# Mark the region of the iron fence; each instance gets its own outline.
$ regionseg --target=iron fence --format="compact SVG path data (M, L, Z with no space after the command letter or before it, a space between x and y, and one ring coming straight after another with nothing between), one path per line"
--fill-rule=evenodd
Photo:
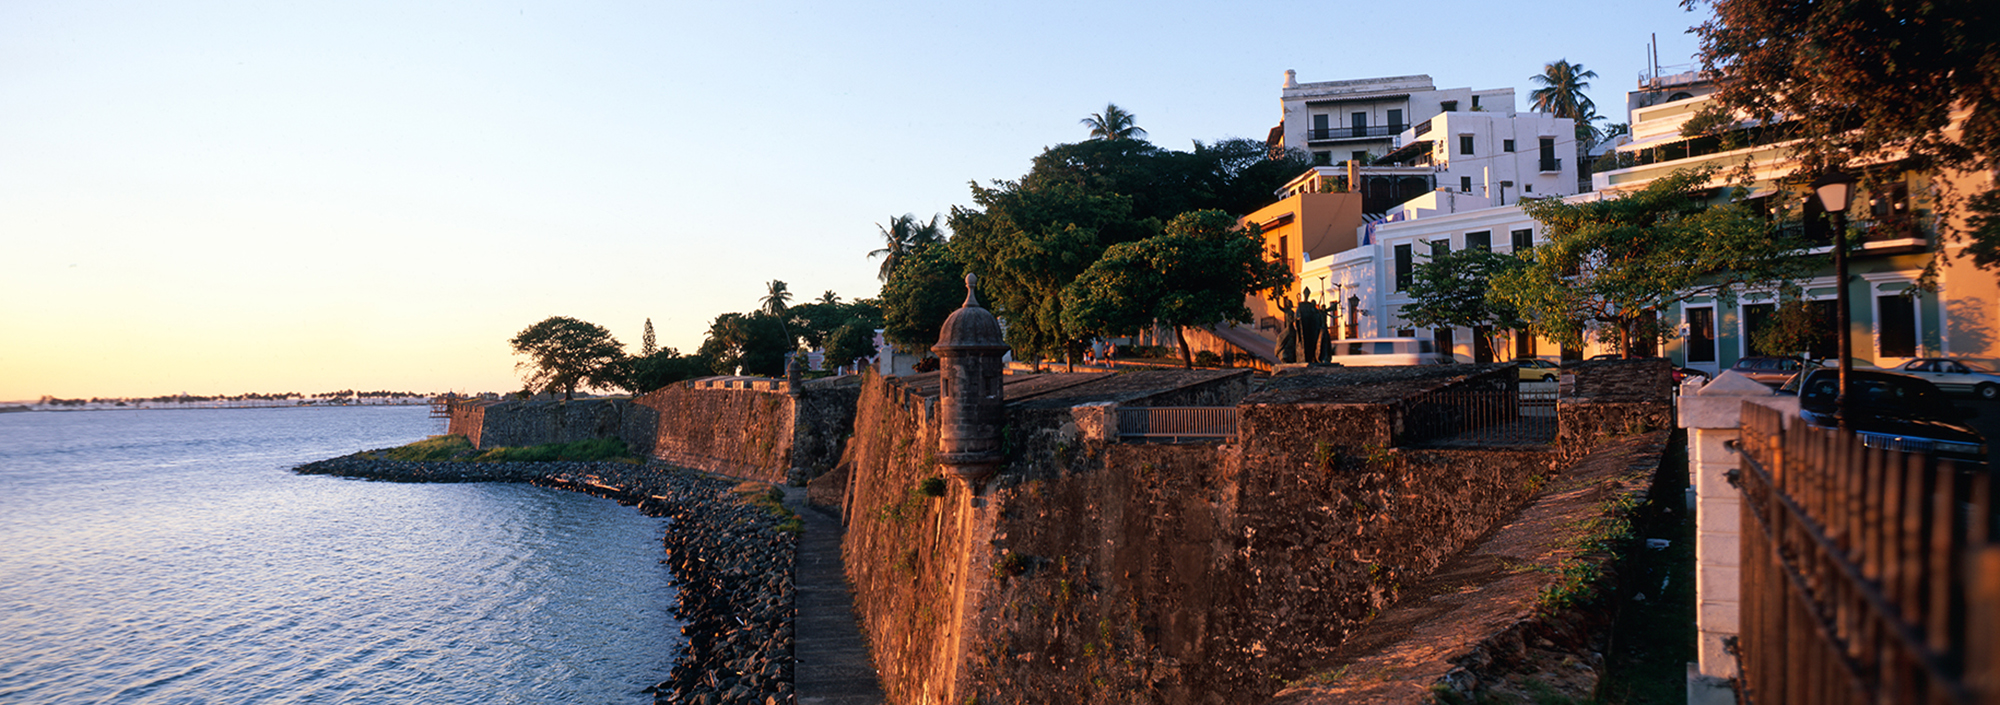
M1994 485L1986 468L1964 468L1923 455L1864 447L1854 434L1793 424L1787 429L1779 411L1746 404L1738 481L1744 493L1741 553L1741 632L1737 649L1742 699L1752 703L2000 703L2000 545L1995 545Z
M1555 440L1557 433L1556 393L1552 392L1521 392L1513 390L1482 390L1446 389L1419 394L1401 403L1402 430L1398 440L1401 445L1483 447L1548 444Z
M1238 409L1234 407L1122 407L1118 410L1118 434L1121 440L1143 442L1165 442L1169 443L1226 441L1236 438L1239 419Z

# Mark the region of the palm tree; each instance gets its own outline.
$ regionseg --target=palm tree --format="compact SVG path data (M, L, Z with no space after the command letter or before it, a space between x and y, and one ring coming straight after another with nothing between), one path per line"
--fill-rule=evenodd
M788 305L792 297L787 284L780 280L773 280L767 283L767 295L760 299L761 305L759 310L770 315L778 320L789 344L794 340L789 332L789 328L786 322Z
M836 306L840 304L840 298L833 290L826 290L817 302L817 303L828 306Z
M1588 79L1597 78L1597 73L1584 69L1581 64L1572 64L1565 59L1545 65L1544 73L1530 77L1540 87L1530 92L1532 106L1536 111L1552 113L1559 117L1577 120L1580 126L1587 125L1587 118L1596 114L1594 103L1582 92L1590 86Z
M1147 134L1145 130L1137 126L1135 116L1112 103L1108 103L1103 113L1095 114L1080 121L1084 125L1090 128L1090 139L1118 140L1142 138Z
M944 238L938 215L934 215L930 221L923 223L915 222L913 213L890 218L888 226L876 224L885 241L885 247L869 252L870 259L881 255L884 260L878 273L878 279L886 282L893 272L910 256L932 245L941 243Z

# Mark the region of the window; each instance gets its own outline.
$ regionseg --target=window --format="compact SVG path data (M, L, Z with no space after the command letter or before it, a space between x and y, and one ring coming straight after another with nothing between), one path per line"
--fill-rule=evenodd
M1476 95L1471 95L1471 108L1474 110L1479 110L1481 106L1480 100L1480 96Z
M1545 172L1560 171L1560 162L1555 152L1555 137L1539 137L1539 158L1540 166L1539 170Z
M1535 337L1526 330L1514 330L1513 335L1516 359L1537 357L1537 346Z
M1764 350L1760 344L1756 344L1756 331L1764 325L1764 320L1770 320L1770 312L1779 306L1772 304L1749 304L1742 309L1742 318L1744 318L1744 357L1756 357L1756 355L1777 355L1771 350Z
M1366 136L1367 120L1367 114L1364 112L1356 112L1351 114L1351 123L1352 136L1357 137L1361 137Z
M1489 327L1479 326L1473 328L1473 350L1474 362L1480 364L1493 363L1495 357L1491 345L1493 330Z
M1412 246L1408 244L1394 245L1395 281L1395 291L1402 291L1408 289L1412 282L1413 263Z
M1388 124L1391 131L1401 132L1403 124L1403 111L1400 109L1391 109L1387 111Z
M1324 114L1316 114L1312 116L1312 129L1309 139L1323 139L1329 136L1330 129L1329 124L1330 115Z
M1454 329L1446 327L1435 329L1433 335L1435 349L1442 354L1449 355L1455 350Z
M1529 183L1524 185L1524 192L1529 193L1533 192L1533 183Z
M1330 166L1332 163L1330 151L1313 151L1314 164L1320 166Z
M1688 331L1686 342L1686 362L1716 362L1716 341L1712 307L1686 308Z
M1490 231L1482 231L1478 232L1470 232L1465 235L1465 249L1469 250L1476 249L1491 251L1491 235Z
M1359 162L1363 165L1367 165L1368 161L1367 157L1368 153L1366 150L1357 150L1350 153L1353 161Z
M1459 135L1459 154L1464 155L1470 155L1474 154L1474 135Z
M1460 192L1468 192L1468 193L1472 191L1472 181L1470 176L1462 176L1460 179Z
M1397 330L1397 337L1415 337L1415 329L1409 328L1401 328Z
M1430 242L1430 256L1434 259L1449 254L1450 250L1450 239L1441 239Z
M1513 252L1522 252L1531 249L1533 245L1532 240L1532 229L1519 229L1510 231Z
M1457 109L1457 101L1453 100L1440 101L1441 112L1455 112Z
M1516 151L1515 140L1511 139L1503 140L1503 152L1511 153Z
M1917 353L1917 328L1913 301L1901 295L1877 296L1877 333L1880 357L1914 357Z

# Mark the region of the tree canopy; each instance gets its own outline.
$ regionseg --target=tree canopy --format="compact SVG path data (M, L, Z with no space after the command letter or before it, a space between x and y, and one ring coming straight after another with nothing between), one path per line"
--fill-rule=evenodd
M1495 296L1490 284L1493 278L1524 265L1521 257L1495 253L1485 248L1470 248L1457 251L1433 253L1427 261L1416 264L1406 293L1414 302L1401 307L1400 316L1411 325L1430 328L1445 327L1516 329L1525 326L1515 305Z
M954 207L950 220L956 257L981 278L982 299L1007 322L1008 342L1020 358L1068 356L1078 341L1063 325L1063 290L1114 245L1160 236L1166 223L1186 212L1209 209L1244 214L1271 201L1276 188L1311 165L1301 153L1272 160L1262 142L1229 139L1209 145L1196 142L1192 152L1169 151L1138 139L1096 140L1047 148L1033 160L1030 172L1017 181L999 181L988 187L972 184L974 207Z
M570 400L578 386L603 387L623 386L620 365L625 356L621 345L602 327L569 317L553 316L524 329L509 341L515 354L526 355L528 359L517 363L517 369L524 371L524 382L531 391L552 393L561 389L565 400Z
M1529 251L1521 265L1493 275L1491 296L1516 308L1535 332L1580 347L1586 330L1615 333L1628 355L1642 342L1660 334L1659 315L1676 303L1707 295L1733 301L1739 287L1794 281L1806 275L1810 264L1799 255L1806 243L1777 233L1758 213L1739 203L1706 205L1699 196L1715 169L1680 169L1629 195L1592 202L1568 203L1558 198L1524 200L1521 207L1543 226L1546 242Z
M965 268L950 242L944 245L928 248L908 258L883 287L882 326L886 340L904 352L924 355L937 342L943 321L964 302L963 283Z
M1807 180L1829 168L1861 169L1870 182L1890 179L1909 168L1992 172L2000 167L2000 41L2000 5L1982 0L1895 3L1871 0L1707 0L1715 16L1693 30L1701 37L1700 59L1717 80L1715 108L1781 128L1767 132L1768 138L1789 141L1800 162L1799 179ZM1952 237L1970 237L1968 254L1978 266L2000 270L2000 218L1979 219L2000 213L2000 198L1989 180L1977 193L1941 193L1940 210L1948 214L1959 209L1973 217L1963 231L1954 231L1951 218L1940 219L1940 229ZM1689 9L1705 0L1682 0Z
M1184 328L1230 321L1249 322L1252 315L1244 303L1245 294L1283 288L1294 280L1285 264L1264 259L1263 242L1254 224L1246 230L1237 230L1235 219L1222 211L1206 210L1182 214L1169 223L1163 235L1114 245L1063 289L1062 321L1070 339L1129 334L1158 323L1173 327L1187 367L1194 366L1184 336Z

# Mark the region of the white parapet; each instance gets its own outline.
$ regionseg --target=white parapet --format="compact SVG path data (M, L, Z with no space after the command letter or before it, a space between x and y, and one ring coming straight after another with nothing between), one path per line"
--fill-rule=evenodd
M1718 696L1728 697L1727 682L1737 676L1736 659L1725 651L1726 641L1740 634L1740 537L1742 504L1740 489L1729 480L1729 473L1738 469L1743 404L1754 403L1797 415L1797 397L1778 395L1772 388L1727 370L1705 385L1693 380L1681 389L1678 399L1679 426L1687 430L1690 483L1695 495L1698 664L1689 670L1689 703L1707 702Z

